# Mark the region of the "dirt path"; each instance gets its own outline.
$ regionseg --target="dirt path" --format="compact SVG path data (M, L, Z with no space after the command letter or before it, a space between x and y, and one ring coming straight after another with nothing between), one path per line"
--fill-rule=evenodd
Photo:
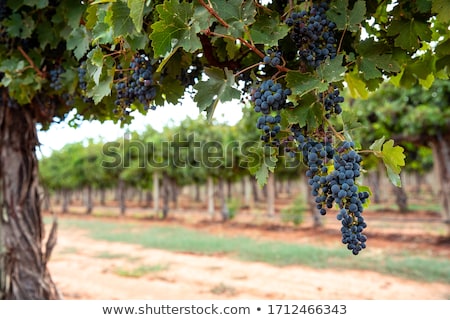
M262 263L244 262L221 256L207 256L170 252L161 250L147 249L135 245L95 241L87 237L83 232L60 229L58 243L50 263L51 274L58 287L66 299L237 299L421 299L450 299L450 285L435 283L424 283L401 279L368 271L317 270L306 267L294 266L281 268ZM139 268L147 268L147 273L139 277L120 276L119 272L139 271Z

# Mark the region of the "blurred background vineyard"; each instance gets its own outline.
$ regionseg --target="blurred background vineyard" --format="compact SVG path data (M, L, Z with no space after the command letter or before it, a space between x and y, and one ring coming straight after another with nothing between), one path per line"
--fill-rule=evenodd
M446 183L435 160L441 140L448 136L449 102L442 97L448 84L441 83L430 91L414 88L409 91L386 87L380 93L364 100L347 97L345 105L346 132L362 144L357 146L363 158L364 171L360 183L371 188L370 203L363 213L367 224L368 247L362 255L352 258L341 241L340 226L335 210L330 210L325 217L319 214L305 175L305 168L298 154L293 158L288 152L280 158L274 174L270 173L266 184L261 188L255 168L261 163L260 135L255 127L257 115L251 108L244 108L242 120L233 125L206 121L203 117L189 118L158 131L149 126L144 130L136 132L128 128L125 135L113 141L102 140L96 137L68 144L39 160L43 199L42 204L47 224L56 213L59 225L59 244L51 263L52 272L64 296L76 299L139 299L146 297L161 299L236 299L240 298L277 299L341 299L341 287L348 287L345 299L449 299L450 250L446 209L441 205L449 202L443 189ZM395 187L389 180L384 166L365 143L384 137L393 139L406 150L406 164L400 176L402 188ZM81 282L72 276L75 268L83 270ZM333 124L337 130L343 129L339 119Z

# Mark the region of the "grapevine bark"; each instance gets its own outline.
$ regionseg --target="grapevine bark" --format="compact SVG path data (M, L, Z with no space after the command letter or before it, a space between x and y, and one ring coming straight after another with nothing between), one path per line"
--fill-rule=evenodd
M0 202L1 207L0 228L0 299L58 299L59 295L48 270L47 265L52 249L56 242L56 223L54 223L44 250L44 227L40 207L38 173L38 163L35 153L35 149L38 143L35 120L30 107L8 105L8 97L6 92L1 92L0 97Z

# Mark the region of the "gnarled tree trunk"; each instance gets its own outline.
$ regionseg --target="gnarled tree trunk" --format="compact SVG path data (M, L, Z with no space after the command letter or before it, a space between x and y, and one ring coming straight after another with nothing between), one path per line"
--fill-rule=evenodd
M49 273L47 265L52 249L56 242L56 223L54 223L44 251L44 227L40 207L38 189L38 164L34 149L38 143L35 121L30 107L8 106L6 94L0 97L0 217L0 299L57 299L59 295Z

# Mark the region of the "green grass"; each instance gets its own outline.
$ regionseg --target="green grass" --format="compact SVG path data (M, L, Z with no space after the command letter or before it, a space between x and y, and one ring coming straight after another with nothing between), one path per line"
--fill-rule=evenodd
M99 252L93 257L103 259L123 259L132 260L137 258L133 257L132 257L126 254L122 254L112 253L105 251L101 251L103 252Z
M121 268L117 268L113 271L118 275L124 277L128 277L139 278L147 274L160 272L168 269L168 265L156 264L154 265L144 265L131 269Z
M155 248L180 252L191 252L203 254L212 254L221 253L243 260L264 262L278 266L297 265L303 265L315 268L355 269L370 270L420 281L434 281L450 283L450 261L442 259L425 256L406 255L401 252L392 252L372 253L369 248L359 256L353 256L344 246L337 243L335 248L323 247L304 244L296 244L273 241L260 241L245 237L229 237L215 235L180 227L155 227L144 226L134 223L119 223L89 220L63 219L59 221L61 228L74 228L87 230L91 238L99 240L137 244L149 248Z

